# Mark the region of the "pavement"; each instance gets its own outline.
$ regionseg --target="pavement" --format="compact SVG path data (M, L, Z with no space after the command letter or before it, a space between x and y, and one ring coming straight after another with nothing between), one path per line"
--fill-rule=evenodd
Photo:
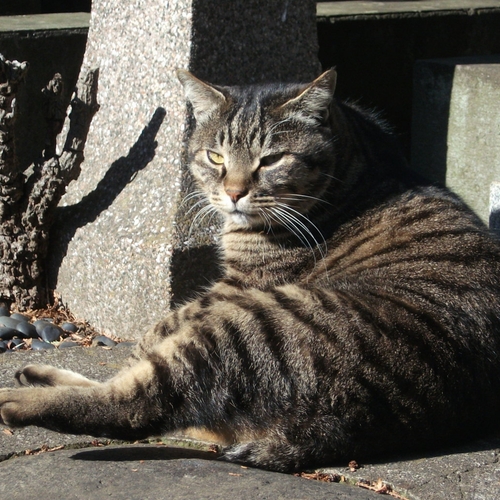
M401 457L362 465L358 470L350 470L347 465L323 470L318 473L302 474L308 478L259 470L219 461L207 444L184 440L177 437L142 443L108 442L91 437L60 434L34 427L13 430L0 428L0 498L50 500L55 497L66 499L212 499L230 500L241 499L312 499L367 500L381 498L376 489L395 498L413 500L436 499L500 500L500 435L455 448L413 457ZM131 351L129 346L117 346L112 349L79 347L43 352L30 351L0 354L0 387L12 386L14 371L27 363L44 363L73 370L98 380L109 378L123 366ZM368 489L356 485L360 482L372 488ZM342 482L326 482L332 479Z

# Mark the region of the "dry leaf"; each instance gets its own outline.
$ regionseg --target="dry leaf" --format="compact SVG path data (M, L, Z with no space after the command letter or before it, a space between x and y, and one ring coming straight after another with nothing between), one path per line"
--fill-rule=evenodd
M350 471L353 472L354 472L360 468L359 464L354 460L351 460L348 465Z
M324 482L341 482L342 478L338 474L330 473L321 473L317 471L313 473L307 473L303 472L299 473L295 473L294 476L299 477L310 480L316 480Z

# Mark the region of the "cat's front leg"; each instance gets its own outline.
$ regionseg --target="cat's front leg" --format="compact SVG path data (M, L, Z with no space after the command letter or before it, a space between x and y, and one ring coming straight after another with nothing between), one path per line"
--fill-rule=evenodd
M91 386L98 385L98 382L88 379L82 375L69 370L60 369L49 365L27 365L15 374L16 385L21 387L40 386Z

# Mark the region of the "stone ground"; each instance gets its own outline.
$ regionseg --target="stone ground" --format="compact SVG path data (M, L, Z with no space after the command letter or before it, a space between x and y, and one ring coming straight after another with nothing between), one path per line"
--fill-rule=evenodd
M172 498L179 499L291 499L380 499L380 494L354 485L359 481L366 481L373 485L392 487L392 497L412 500L443 499L495 500L500 497L500 435L451 450L445 450L421 456L361 465L357 471L351 472L346 466L322 470L329 475L343 477L346 481L340 484L307 479L243 467L218 461L215 454L202 444L190 443L180 447L177 440L136 444L124 443L103 444L90 436L71 436L36 428L13 430L2 428L0 432L0 498L41 500L54 498L75 499L85 498L150 499ZM0 355L0 387L11 386L14 370L28 363L45 363L74 370L92 378L103 380L114 374L125 362L130 353L130 347L116 347L112 349L78 347L62 351L37 352L29 351Z

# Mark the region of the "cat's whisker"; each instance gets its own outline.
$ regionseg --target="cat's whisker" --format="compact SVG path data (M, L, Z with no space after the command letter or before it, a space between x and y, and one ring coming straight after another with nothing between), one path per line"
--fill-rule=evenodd
M200 190L195 190L184 197L180 204L180 207L187 203L193 199L198 197L207 199L206 198L206 196L204 192Z
M327 249L327 244L325 239L322 233L316 225L306 216L288 205L278 202L277 205L282 208L286 212L288 216L293 217L299 225L304 228L311 237L319 251L323 260L325 258ZM309 227L293 214L295 214L300 217L316 231L321 237L322 243L320 244L313 234Z
M294 193L293 195L289 195L283 196L281 195L276 197L277 200L296 201L302 201L302 199L309 199L322 203L332 206L333 206L333 204L323 199L316 197L308 195Z
M209 200L205 198L203 199L202 199L193 204L190 208L186 213L186 215L188 215L195 209L200 205L205 204L209 204Z
M273 233L273 223L272 225L273 220L270 216L266 211L266 208L260 208L259 207L258 212L261 216L264 222L264 230L267 234L272 233Z
M269 212L272 218L279 224L287 229L291 233L296 236L303 245L308 248L309 248L312 252L313 248L306 236L299 227L296 226L294 218L289 217L284 211L276 207L269 208Z
M188 234L188 241L190 240L193 233L194 226L199 226L208 215L214 216L217 211L216 207L212 205L207 205L199 210L199 211L193 219L191 223L190 228Z
M305 246L306 246L313 251L316 246L320 251L322 258L325 258L323 252L318 242L309 228L301 221L295 216L287 211L286 208L290 208L285 206L282 208L274 207L275 213L278 212L288 223L294 227L297 232L298 230L304 239L301 241L305 241ZM314 244L312 244L310 240L312 240ZM293 233L298 236L296 232Z
M343 183L344 183L344 181L332 175L324 173L320 173L320 175L322 175L338 182Z

